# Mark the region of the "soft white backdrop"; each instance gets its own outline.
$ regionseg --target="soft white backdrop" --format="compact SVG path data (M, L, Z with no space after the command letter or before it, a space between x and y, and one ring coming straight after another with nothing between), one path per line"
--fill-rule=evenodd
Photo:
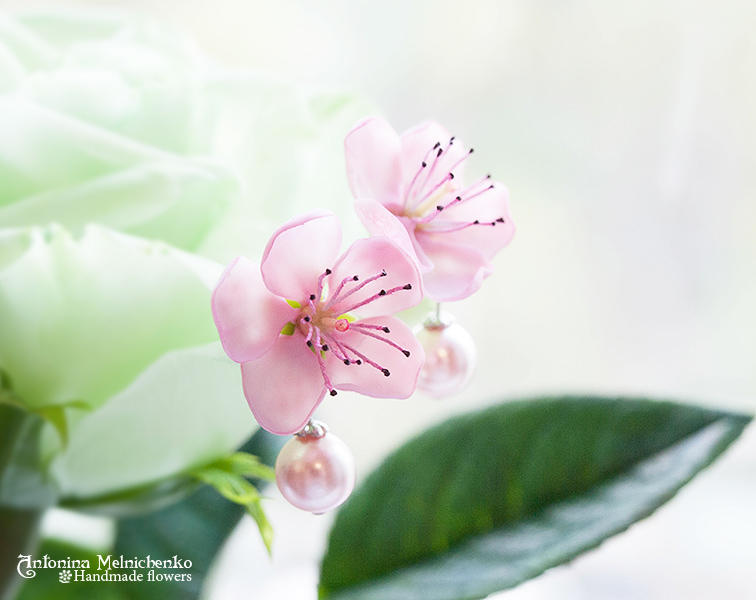
M2 7L27 9L42 6L109 6L153 16L190 32L209 55L229 64L273 71L297 82L354 89L373 100L400 130L425 118L436 118L477 149L471 169L491 173L509 185L518 232L512 245L497 257L495 273L475 297L449 308L476 338L480 351L478 372L470 388L453 400L380 401L343 394L329 401L320 414L355 451L362 475L403 438L450 414L503 397L560 391L646 394L686 399L749 411L756 409L756 148L756 52L753 35L756 5L750 2L527 2L523 1L415 2L184 0L59 1L3 0ZM500 597L513 600L552 598L756 598L752 567L756 560L756 432L752 427L726 457L654 516L586 556ZM298 513L279 501L267 503L278 538L272 563L267 560L251 523L244 523L226 549L210 592L211 598L315 598L316 564L329 520Z

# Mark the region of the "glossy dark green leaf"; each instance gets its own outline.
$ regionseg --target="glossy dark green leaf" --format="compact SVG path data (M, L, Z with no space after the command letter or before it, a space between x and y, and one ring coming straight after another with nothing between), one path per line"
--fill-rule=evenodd
M402 446L371 475L337 515L321 570L321 598L372 600L476 599L514 586L580 554L653 512L737 438L751 417L672 403L635 399L568 397L511 402L448 420Z

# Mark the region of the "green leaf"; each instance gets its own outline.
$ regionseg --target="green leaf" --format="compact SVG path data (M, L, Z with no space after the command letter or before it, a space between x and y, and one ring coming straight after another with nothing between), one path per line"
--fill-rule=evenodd
M713 460L741 433L751 417L666 402L632 399L565 397L507 403L448 420L409 442L387 459L365 482L336 517L321 570L320 598L375 600L392 598L450 600L473 599L512 587L574 557L652 513Z
M291 307L296 309L301 308L301 304L297 301L288 299L286 299L286 301Z
M291 336L296 331L296 327L294 323L290 322L287 322L282 328L280 332L283 335Z
M275 480L275 473L273 469L261 462L259 457L243 452L236 452L230 456L220 459L217 463L226 471L247 477L271 481Z
M203 482L213 487L223 496L232 502L245 506L250 503L259 499L259 493L256 488L241 476L227 472L215 467L210 467L195 471L194 476Z
M16 395L12 388L9 376L0 368L0 405L5 405L14 407L35 414L51 424L58 433L60 442L62 447L66 446L68 442L68 419L66 415L67 409L75 409L88 411L89 407L86 403L76 400L61 404L55 404L47 406L39 406L32 409L26 406L24 402Z
M36 407L33 412L34 412L53 425L58 433L62 447L67 447L69 436L69 431L67 411L71 409L86 411L90 410L89 405L82 401L73 400L62 404L58 404Z
M247 512L255 520L268 553L270 554L273 537L272 528L262 508L260 495L256 487L241 476L214 468L208 468L195 472L195 476L201 481L215 488L218 493L228 500L244 507Z
M269 481L274 480L275 476L273 469L261 463L257 457L243 452L238 452L226 458L221 459L210 465L193 471L192 475L201 481L212 486L223 496L232 502L242 505L253 518L257 524L266 547L270 555L273 534L272 529L262 508L260 495L256 487L244 477L254 477Z
M216 555L245 512L245 508L222 497L210 486L203 486L186 498L172 505L146 515L123 519L118 522L114 553L126 556L161 556L170 557L176 554L182 558L192 560L192 580L188 582L176 582L173 586L157 583L141 583L128 586L129 598L133 600L151 600L158 597L162 600L184 600L197 597L201 594L203 583ZM285 440L284 437L272 435L261 429L239 450L259 456L262 463L272 463ZM262 486L264 481L253 481L254 485ZM258 522L262 532L267 529ZM254 507L247 512L256 511Z
M247 503L245 507L247 514L249 514L255 522L257 526L264 544L269 555L272 555L273 529L262 507L261 499L259 498L249 503Z

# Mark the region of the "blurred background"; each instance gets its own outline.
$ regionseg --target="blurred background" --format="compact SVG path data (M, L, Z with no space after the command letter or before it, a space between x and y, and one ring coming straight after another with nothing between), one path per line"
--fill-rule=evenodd
M472 384L457 398L440 401L419 396L407 401L376 400L343 393L327 402L317 414L355 451L361 477L406 437L451 414L500 399L550 392L629 393L674 398L749 412L756 410L756 94L755 4L751 2L539 2L484 0L472 2L406 2L203 0L58 1L2 0L5 9L98 7L150 16L190 35L207 55L229 66L259 70L302 85L353 91L366 98L400 130L427 118L437 119L476 150L471 171L489 172L509 186L517 236L495 261L495 272L473 298L446 307L470 332L480 348L478 368ZM756 597L753 569L756 557L756 431L752 426L726 456L653 516L586 556L498 597L507 600L554 598L702 599ZM213 598L314 598L318 564L330 518L301 514L276 499L266 504L277 535L271 562L251 522L244 520L223 552L207 595ZM46 521L50 530L80 529L80 523L56 511Z

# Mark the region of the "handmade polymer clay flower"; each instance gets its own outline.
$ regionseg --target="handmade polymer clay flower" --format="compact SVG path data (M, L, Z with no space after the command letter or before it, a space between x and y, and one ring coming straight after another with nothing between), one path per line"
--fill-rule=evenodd
M434 121L420 125L398 135L385 119L373 117L360 122L345 138L347 174L359 216L371 234L389 237L414 256L421 267L426 295L439 302L463 299L476 291L491 272L490 259L512 239L515 229L509 212L507 188L487 175L466 186L462 184L463 165L472 152Z
M407 398L413 393L424 357L422 349L406 325L390 315L417 304L423 297L421 277L415 261L394 242L382 236L358 240L340 257L341 229L338 219L330 212L316 212L296 218L276 231L266 246L260 266L243 257L237 258L227 267L212 296L212 312L224 349L231 359L241 364L244 392L252 412L261 426L276 434L289 434L301 431L326 393L336 395L336 390L355 391L372 397Z

